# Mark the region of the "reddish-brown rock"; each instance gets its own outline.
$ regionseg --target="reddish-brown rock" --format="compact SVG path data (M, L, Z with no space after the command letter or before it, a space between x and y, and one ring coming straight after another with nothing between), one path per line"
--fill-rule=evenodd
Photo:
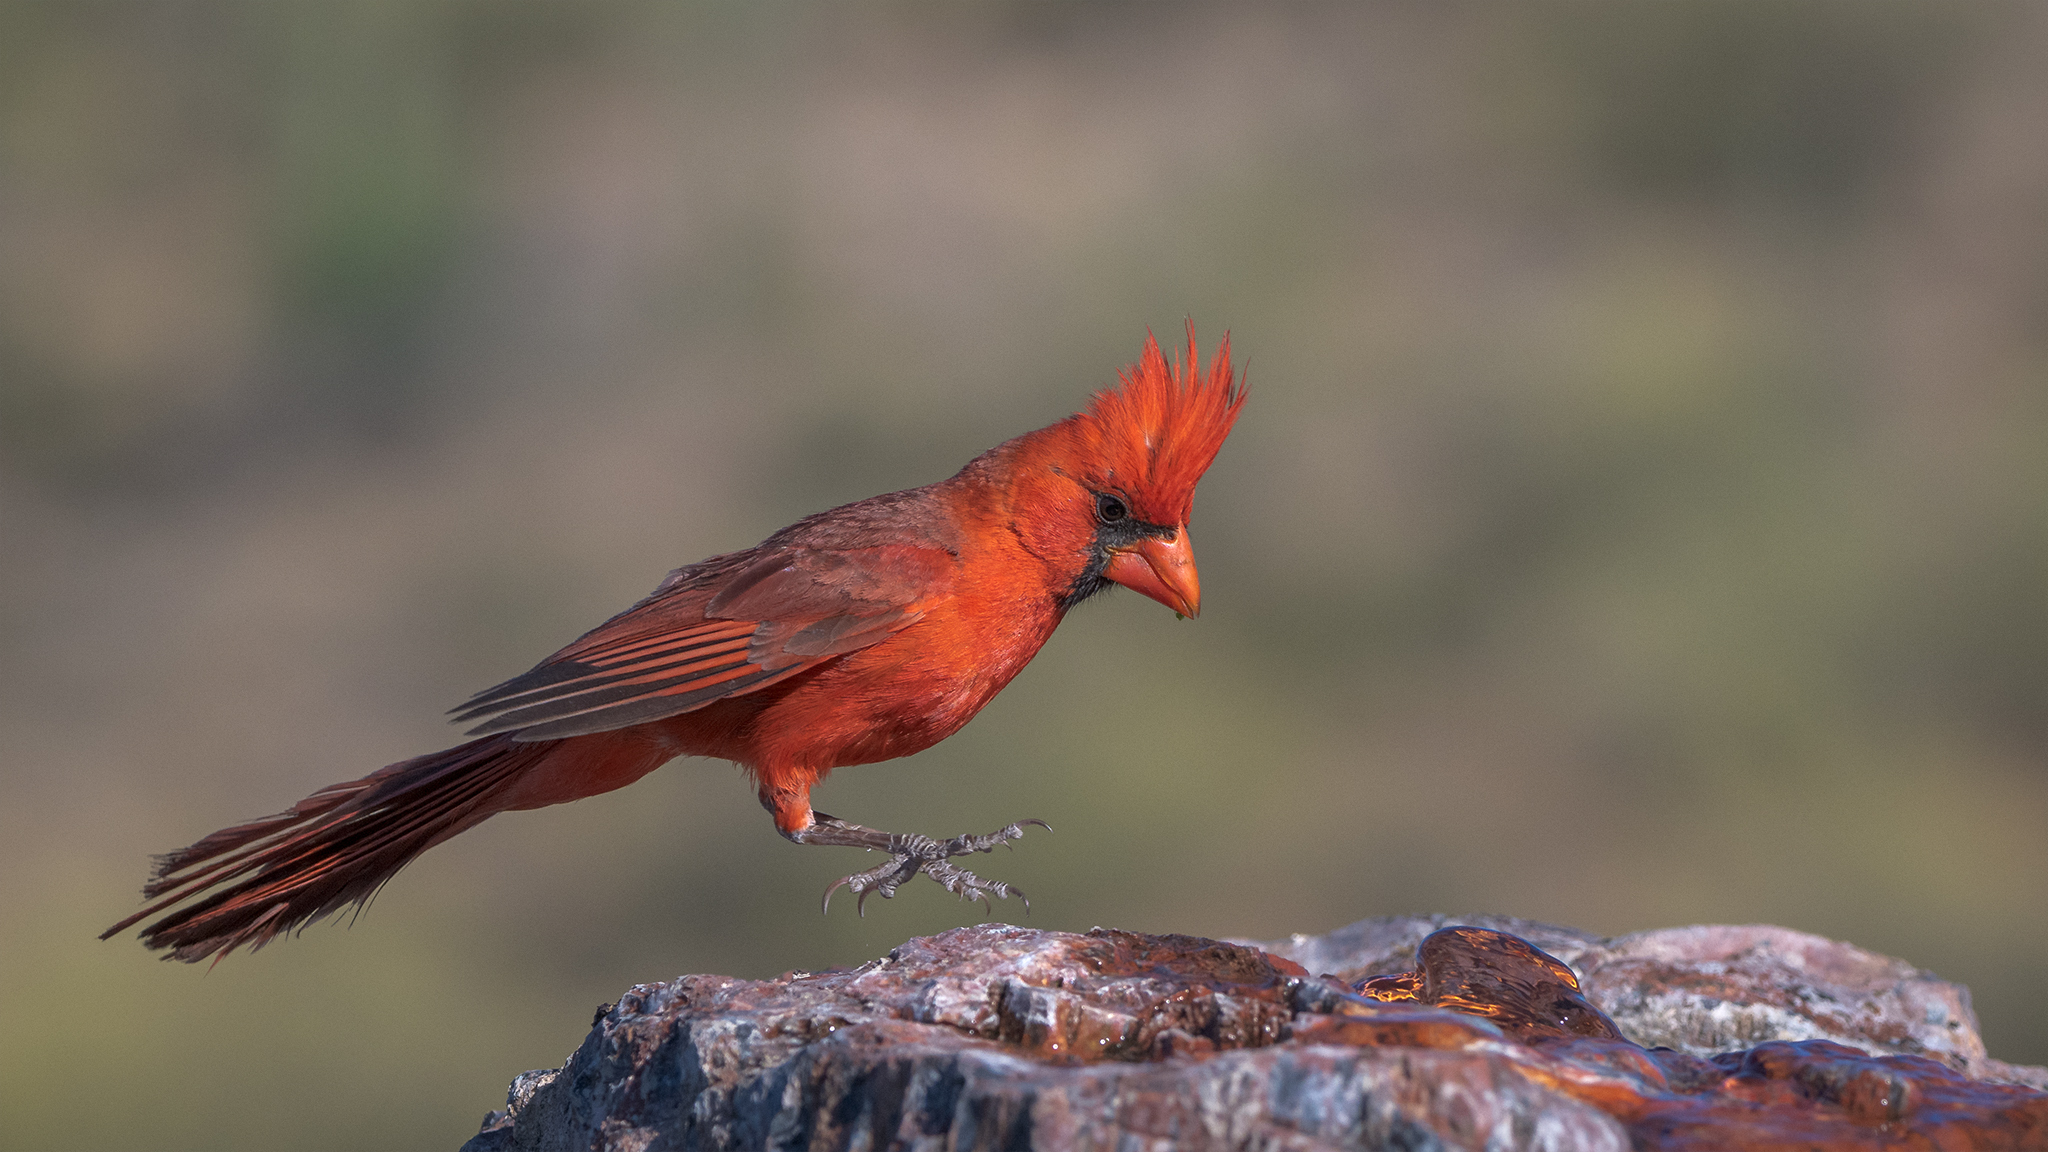
M1880 956L1780 929L1687 929L1608 941L1545 926L1483 917L1451 932L1432 920L1370 921L1331 934L1260 947L1193 938L1097 930L1083 936L987 924L915 940L858 969L753 982L701 975L633 989L608 1011L564 1069L519 1077L507 1112L493 1114L467 1149L855 1148L1398 1149L2048 1148L2048 1094L1979 1077L2028 1075L1984 1058L1964 991ZM1729 1028L1770 1033L1713 1053L1712 1038ZM1637 1043L1659 1029L1682 1044L1646 1050Z
M2048 1069L2013 1066L1987 1057L1966 989L1897 959L1813 935L1767 925L1710 925L1648 931L1609 939L1512 917L1385 917L1362 921L1321 936L1301 936L1254 945L1347 981L1411 968L1417 947L1431 934L1453 924L1475 925L1517 935L1572 967L1592 1004L1614 1020L1626 1038L1645 1047L1666 1046L1703 1057L1772 1041L1829 1040L1884 1054L1927 1056L1974 1078L2001 1080L2048 1090Z

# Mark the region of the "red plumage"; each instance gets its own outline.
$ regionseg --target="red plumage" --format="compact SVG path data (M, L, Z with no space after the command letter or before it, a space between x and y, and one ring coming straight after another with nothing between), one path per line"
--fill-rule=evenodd
M891 862L840 883L888 896L920 870L961 895L1006 897L1014 890L945 862L1020 835L1020 827L947 841L880 833L812 811L808 791L834 768L912 755L958 730L1025 666L1074 603L1119 582L1192 616L1200 597L1186 531L1194 488L1233 426L1245 395L1233 382L1227 336L1204 377L1190 326L1185 363L1171 367L1149 336L1141 359L1083 412L995 447L939 483L857 502L803 519L752 548L677 569L648 596L520 676L477 695L456 711L476 740L319 791L284 814L222 830L159 860L143 910L109 929L102 939L169 908L141 933L145 944L188 962L251 946L369 896L417 854L499 811L544 807L620 788L680 754L732 759L749 771L780 832L794 841L887 850Z

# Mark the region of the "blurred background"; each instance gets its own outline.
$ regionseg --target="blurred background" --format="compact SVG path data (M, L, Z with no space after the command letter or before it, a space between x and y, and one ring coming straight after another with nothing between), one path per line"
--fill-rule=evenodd
M1191 316L1206 354L1227 327L1254 395L1196 502L1205 615L1189 623L1128 592L1089 603L965 732L913 760L840 772L819 791L823 809L886 828L949 834L1039 816L1056 828L982 864L1032 893L1031 925L1271 937L1397 912L1508 913L1612 933L1698 922L1775 922L1897 955L1971 986L1995 1057L2048 1063L2048 155L2048 16L2038 4L1244 7L31 4L0 4L0 1140L17 1148L453 1148L522 1070L561 1063L599 1005L636 981L844 966L982 915L929 884L820 918L817 895L862 858L783 843L732 765L682 760L630 789L568 807L501 817L417 861L362 918L203 971L93 936L133 909L149 856L455 738L441 711L534 662L693 559L749 545L803 513L940 478L995 442L1061 417Z

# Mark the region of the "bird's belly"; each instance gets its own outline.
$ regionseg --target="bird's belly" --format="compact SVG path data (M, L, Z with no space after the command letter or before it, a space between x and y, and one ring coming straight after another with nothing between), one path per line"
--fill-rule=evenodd
M911 755L926 749L954 734L978 713L999 688L973 683L938 686L914 703L869 707L845 715L837 726L842 735L828 762L818 767L836 767L871 763Z
M761 735L770 746L789 752L789 759L820 771L907 756L930 747L962 728L1002 686L979 673L956 677L919 677L888 692L832 691L821 676L816 691L799 691L762 714Z
M836 767L877 762L920 752L958 731L1010 682L1036 652L1043 637L1031 637L1037 643L986 646L965 661L922 650L917 646L884 644L857 652L796 681L788 692L764 706L745 730L750 755L736 758L755 766L783 764L810 770L820 776Z

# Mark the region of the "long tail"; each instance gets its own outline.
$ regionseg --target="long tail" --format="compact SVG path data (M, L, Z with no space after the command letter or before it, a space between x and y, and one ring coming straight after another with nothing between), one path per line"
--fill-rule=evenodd
M496 734L387 767L358 780L328 786L279 815L217 831L190 846L159 858L142 895L153 903L102 933L105 940L146 918L207 892L212 894L172 912L141 930L141 941L151 949L171 949L168 959L194 962L244 946L255 949L281 934L354 903L364 902L419 853L502 810L505 786L539 764L561 741L518 742Z

